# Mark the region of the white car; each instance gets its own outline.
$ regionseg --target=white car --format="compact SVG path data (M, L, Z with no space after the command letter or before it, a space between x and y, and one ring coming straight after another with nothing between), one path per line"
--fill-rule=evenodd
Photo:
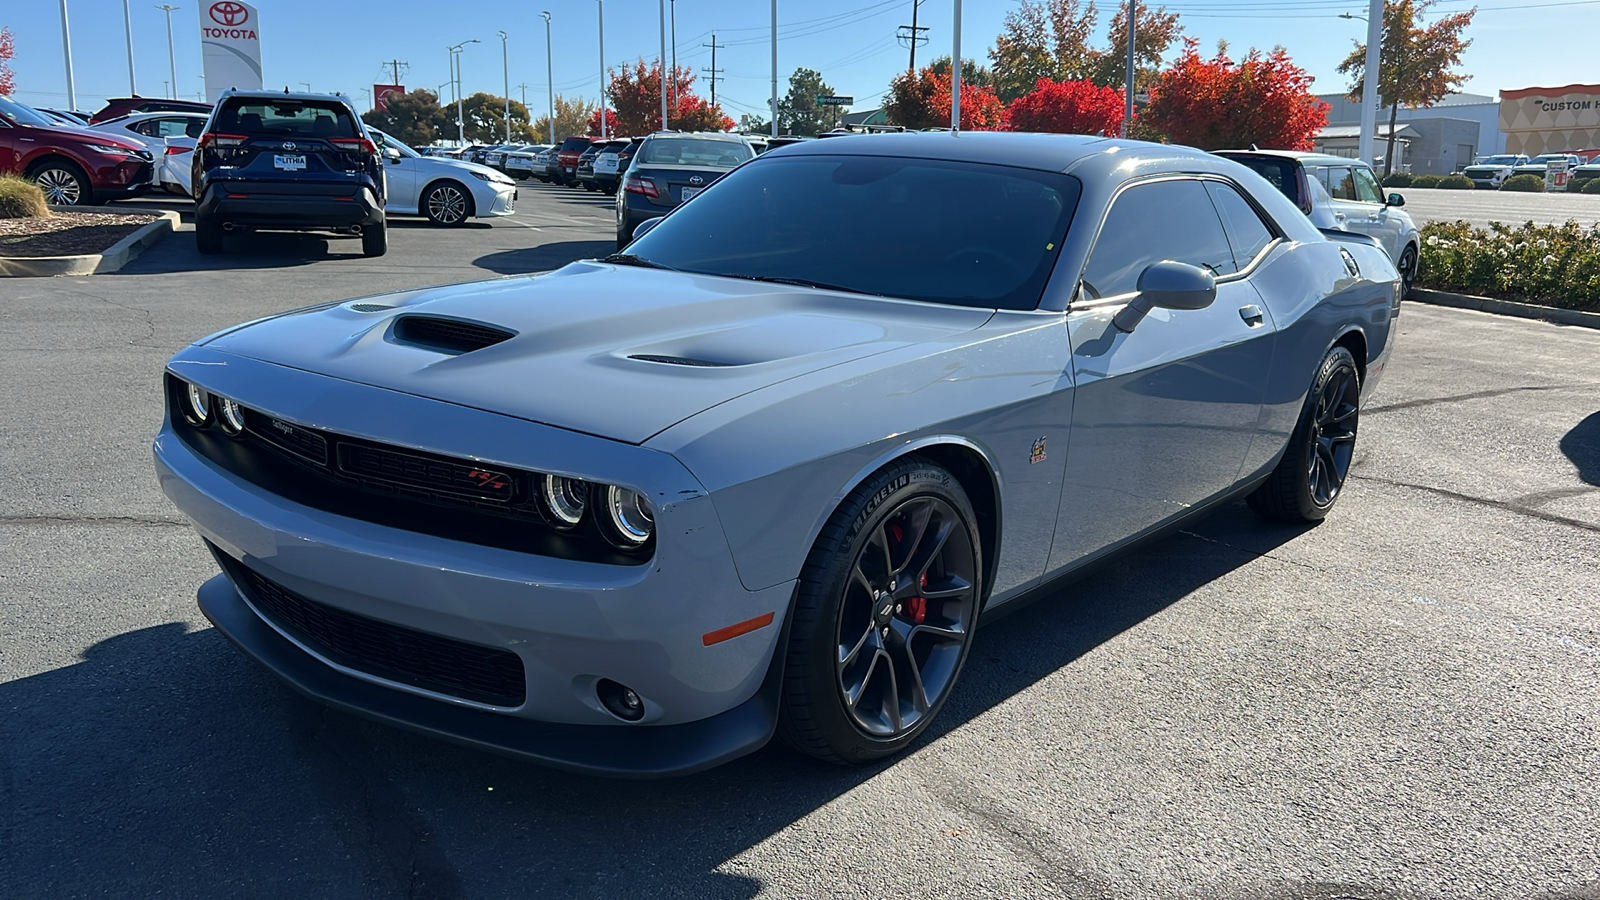
M110 131L120 136L138 141L150 150L154 158L151 184L185 196L192 195L192 153L208 118L207 114L167 111L135 113L107 120L90 126L94 130Z
M543 151L549 149L548 145L526 145L518 149L508 150L505 155L504 167L507 175L519 179L532 177L535 167L535 157Z
M496 170L482 165L439 157L425 157L403 143L380 131L368 128L384 157L387 187L386 214L422 214L435 224L451 226L462 225L467 218L512 215L518 190L513 180Z

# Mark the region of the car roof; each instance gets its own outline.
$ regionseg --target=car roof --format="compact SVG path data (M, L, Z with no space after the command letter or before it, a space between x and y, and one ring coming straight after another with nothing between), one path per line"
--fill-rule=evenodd
M741 135L716 132L686 132L662 131L647 135L645 139L656 138L671 138L709 140L744 143L747 139Z
M1178 170L1210 170L1219 165L1232 165L1207 152L1187 147L1084 135L996 132L952 132L946 131L840 135L823 141L802 141L771 149L763 157L811 155L863 155L911 157L962 162L981 161L994 164L1059 172L1086 166L1093 170L1109 171L1133 158L1143 163L1164 163Z
M1370 168L1370 166L1358 159L1328 154L1300 151L1247 149L1225 149L1214 151L1219 155L1243 154L1290 159L1299 161L1304 165L1360 165Z
M312 100L334 102L349 105L352 101L346 96L339 94L298 92L246 91L229 90L224 92L218 100L219 105L223 100L234 98L260 100Z

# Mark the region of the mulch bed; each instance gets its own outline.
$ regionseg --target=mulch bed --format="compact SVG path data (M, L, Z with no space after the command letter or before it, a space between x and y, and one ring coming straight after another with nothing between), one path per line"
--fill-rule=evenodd
M56 211L50 217L9 219L0 217L0 257L33 258L101 253L141 227L160 217L148 214L111 214Z

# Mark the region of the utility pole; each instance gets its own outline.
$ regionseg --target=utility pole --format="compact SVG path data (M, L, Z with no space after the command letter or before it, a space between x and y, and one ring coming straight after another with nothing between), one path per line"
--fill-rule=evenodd
M169 82L172 92L176 90L175 60L171 18L171 12L180 8L176 6L162 4L155 7L165 11L169 49ZM169 97L173 97L172 93L164 91Z
M896 35L900 42L910 48L908 71L915 74L915 57L917 47L928 40L922 35L929 30L926 26L918 27L918 10L922 0L913 0L913 14L911 26L900 26Z
M400 77L398 69L402 65L406 65L409 69L409 63L401 60L393 59L383 64L392 67L393 78L391 84L400 85Z
M701 69L706 74L710 87L711 106L716 106L716 82L722 79L723 70L716 67L716 52L719 47L715 32L713 32L711 43L701 45L711 47L711 67Z
M520 92L521 101L525 107L527 106L526 95L526 89L529 85L526 83L519 83L518 87Z
M550 11L541 11L541 16L545 21L547 28L547 85L549 104L548 119L549 139L552 146L556 146L553 95L553 65L551 49L551 23L552 17Z
M60 0L60 6L65 63L66 82L68 98L68 108L74 112L77 108L75 94L73 66L68 21L68 13L66 0Z
M496 32L502 41L504 104L505 143L510 144L509 80L508 71L507 38L507 33L503 30Z
M771 0L771 92L770 101L771 137L778 137L778 106L777 101L778 93L777 89L778 67L778 27L777 12L778 4L777 0ZM956 0L958 7L961 0Z
M131 29L131 14L129 6L129 0L123 0L129 71L129 96L137 96L133 43Z
M1129 124L1134 114L1135 72L1135 53L1137 0L1129 0L1127 18L1127 39L1128 43L1127 66L1125 93L1125 117L1122 126L1122 136L1127 137Z
M962 0L954 0L953 14L952 89L951 132L960 132L960 105L962 58L960 49L962 25Z

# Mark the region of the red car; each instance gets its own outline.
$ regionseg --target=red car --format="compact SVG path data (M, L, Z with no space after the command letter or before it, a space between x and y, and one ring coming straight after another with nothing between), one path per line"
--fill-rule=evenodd
M56 124L34 109L0 95L0 174L19 175L38 184L52 205L82 205L123 198L146 191L151 186L153 153L135 142L104 132Z
M130 97L108 99L105 106L89 118L92 125L106 120L138 112L195 112L209 114L213 108L213 104L200 102L157 98Z
M558 167L555 173L558 183L569 186L578 184L576 176L579 156L593 145L602 142L602 138L591 136L571 136L561 143L558 152Z

